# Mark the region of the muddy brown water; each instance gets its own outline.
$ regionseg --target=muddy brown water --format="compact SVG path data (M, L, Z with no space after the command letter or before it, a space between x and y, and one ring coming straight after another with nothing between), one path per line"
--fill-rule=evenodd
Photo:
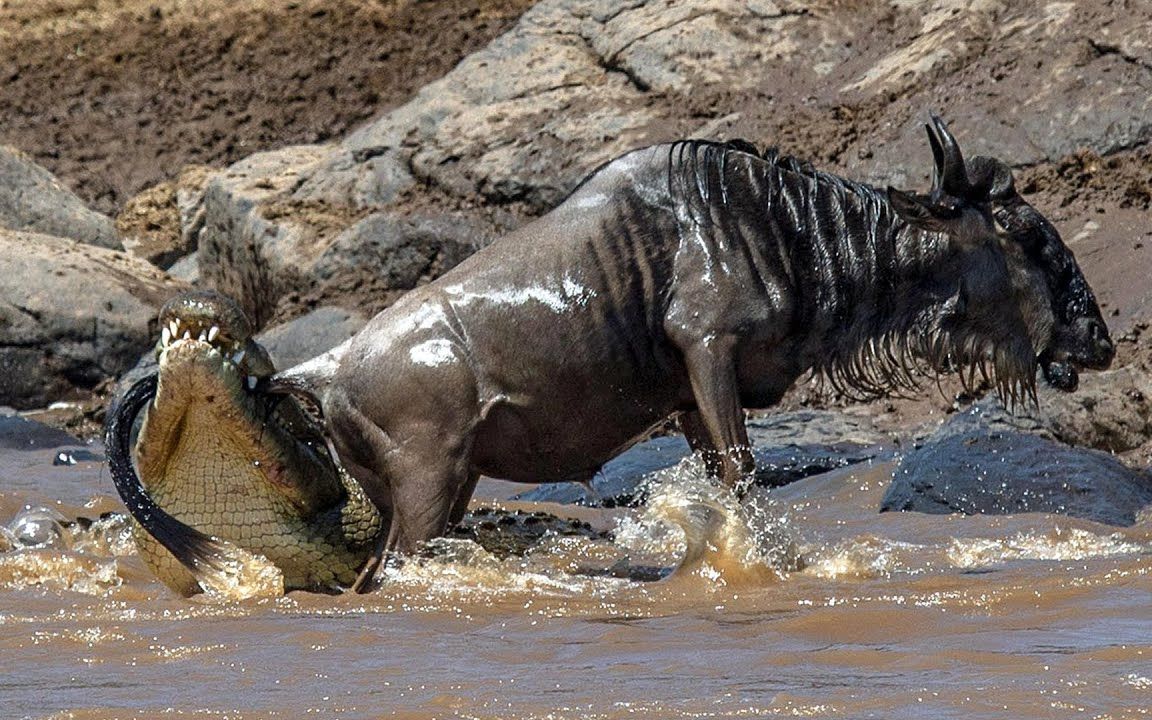
M54 546L0 551L0 716L15 718L654 718L1137 718L1152 715L1152 521L1121 529L1050 515L967 517L876 512L893 468L876 463L858 465L756 495L741 509L702 480L690 464L663 473L645 508L600 510L545 504L515 506L579 518L614 533L615 539L545 538L525 556L499 560L468 540L443 541L428 558L391 569L385 587L367 596L301 594L236 600L220 594L188 600L175 597L148 574L115 519L85 530L66 530ZM45 505L69 520L118 509L113 489L96 446L73 465L52 465L57 449L0 450L0 522L9 524L29 506ZM487 481L475 504L506 507L516 487Z

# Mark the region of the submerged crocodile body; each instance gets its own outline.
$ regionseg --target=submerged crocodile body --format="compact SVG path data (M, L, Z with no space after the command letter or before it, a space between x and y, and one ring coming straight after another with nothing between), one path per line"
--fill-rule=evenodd
M134 535L145 563L167 585L185 596L201 591L204 572L220 569L235 557L234 547L263 556L281 571L285 589L335 590L352 585L376 545L385 521L357 484L333 461L322 436L295 399L254 392L255 379L274 372L267 353L251 339L249 322L230 300L211 293L191 293L174 298L161 309L157 372L134 385L109 420L107 439L110 467L116 486L136 521ZM130 436L134 417L145 405L149 406L135 445L137 475L132 465Z

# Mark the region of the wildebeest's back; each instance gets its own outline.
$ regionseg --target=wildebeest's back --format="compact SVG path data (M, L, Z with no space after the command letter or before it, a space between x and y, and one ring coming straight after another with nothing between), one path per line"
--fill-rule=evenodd
M389 432L419 426L443 432L465 408L477 426L469 434L473 467L486 474L515 480L538 481L586 478L654 423L688 402L681 363L665 337L663 327L678 240L676 218L668 194L668 146L656 146L621 157L594 175L553 212L488 246L433 283L412 292L376 318L351 345L341 364L339 387L363 389L354 401L365 415ZM427 422L412 422L422 412Z

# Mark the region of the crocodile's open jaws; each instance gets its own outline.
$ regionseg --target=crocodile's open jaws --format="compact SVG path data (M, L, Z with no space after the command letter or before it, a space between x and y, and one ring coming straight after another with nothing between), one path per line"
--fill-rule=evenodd
M256 391L257 380L274 371L265 351L250 338L250 327L242 312L229 299L210 293L190 293L169 301L160 312L159 371L134 385L111 416L107 428L107 450L113 481L137 523L135 538L146 563L166 585L187 596L207 587L221 574L235 573L249 552L263 556L282 573L284 589L334 590L352 586L374 549L385 524L378 510L331 456L321 433L293 397ZM132 463L131 431L135 416L149 406L135 446L136 464Z

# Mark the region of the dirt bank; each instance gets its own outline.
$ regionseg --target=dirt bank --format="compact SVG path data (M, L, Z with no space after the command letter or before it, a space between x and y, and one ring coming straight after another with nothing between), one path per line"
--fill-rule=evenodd
M299 0L205 0L191 4L177 0L5 0L0 3L0 142L26 151L102 212L112 213L138 191L172 177L186 164L224 165L263 149L336 139L376 113L396 105L508 27L533 0Z

